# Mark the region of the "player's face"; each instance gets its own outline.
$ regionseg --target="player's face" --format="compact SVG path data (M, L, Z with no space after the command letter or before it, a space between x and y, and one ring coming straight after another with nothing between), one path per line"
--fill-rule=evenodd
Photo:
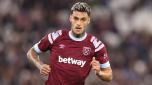
M90 23L90 18L87 13L88 12L84 12L74 11L73 12L70 16L71 28L72 32L77 35L80 35L84 33L88 24Z

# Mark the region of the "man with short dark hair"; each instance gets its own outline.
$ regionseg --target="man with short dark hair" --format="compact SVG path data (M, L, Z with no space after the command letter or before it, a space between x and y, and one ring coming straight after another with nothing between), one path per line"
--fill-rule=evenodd
M87 77L92 67L96 74L101 80L108 81L112 80L112 71L110 66L109 59L105 45L93 35L86 33L86 31L87 27L90 22L90 15L91 9L87 3L82 2L78 2L73 5L71 9L71 13L69 19L69 20L71 24L71 30L59 30L55 32L50 33L46 35L28 51L27 55L29 60L33 62L36 67L40 70L40 74L47 76L48 76L48 80L45 83L45 85L84 85L86 77ZM38 54L44 52L48 51L49 49L51 56L50 57L49 62L50 60L50 65L44 64L39 58Z

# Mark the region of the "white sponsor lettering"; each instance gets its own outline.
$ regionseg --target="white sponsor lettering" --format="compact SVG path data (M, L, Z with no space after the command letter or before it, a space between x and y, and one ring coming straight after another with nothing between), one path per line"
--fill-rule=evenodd
M58 62L63 63L71 64L80 65L78 66L83 67L85 65L86 61L81 60L77 60L73 58L67 57L69 58L64 58L60 56L58 58Z

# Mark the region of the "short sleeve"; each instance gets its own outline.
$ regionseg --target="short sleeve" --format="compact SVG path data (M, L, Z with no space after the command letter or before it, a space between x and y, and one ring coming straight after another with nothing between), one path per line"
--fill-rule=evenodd
M50 33L46 35L37 43L33 46L34 50L38 53L46 52L46 51L50 50L53 44L58 37L62 35L62 30L58 30L58 31Z
M46 52L48 49L49 51L49 49L51 46L51 44L48 38L49 34L46 35L37 43L33 46L34 50L38 53Z
M105 68L110 67L109 57L105 46L104 44L100 44L102 45L102 49L101 47L100 50L96 52L96 58L100 63L101 68Z

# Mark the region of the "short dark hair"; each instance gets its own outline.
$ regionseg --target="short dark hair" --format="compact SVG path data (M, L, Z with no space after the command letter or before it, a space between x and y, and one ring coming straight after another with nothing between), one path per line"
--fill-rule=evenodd
M74 4L71 9L71 15L73 12L74 11L87 12L88 16L90 16L91 9L89 5L87 3L83 2L78 2Z

